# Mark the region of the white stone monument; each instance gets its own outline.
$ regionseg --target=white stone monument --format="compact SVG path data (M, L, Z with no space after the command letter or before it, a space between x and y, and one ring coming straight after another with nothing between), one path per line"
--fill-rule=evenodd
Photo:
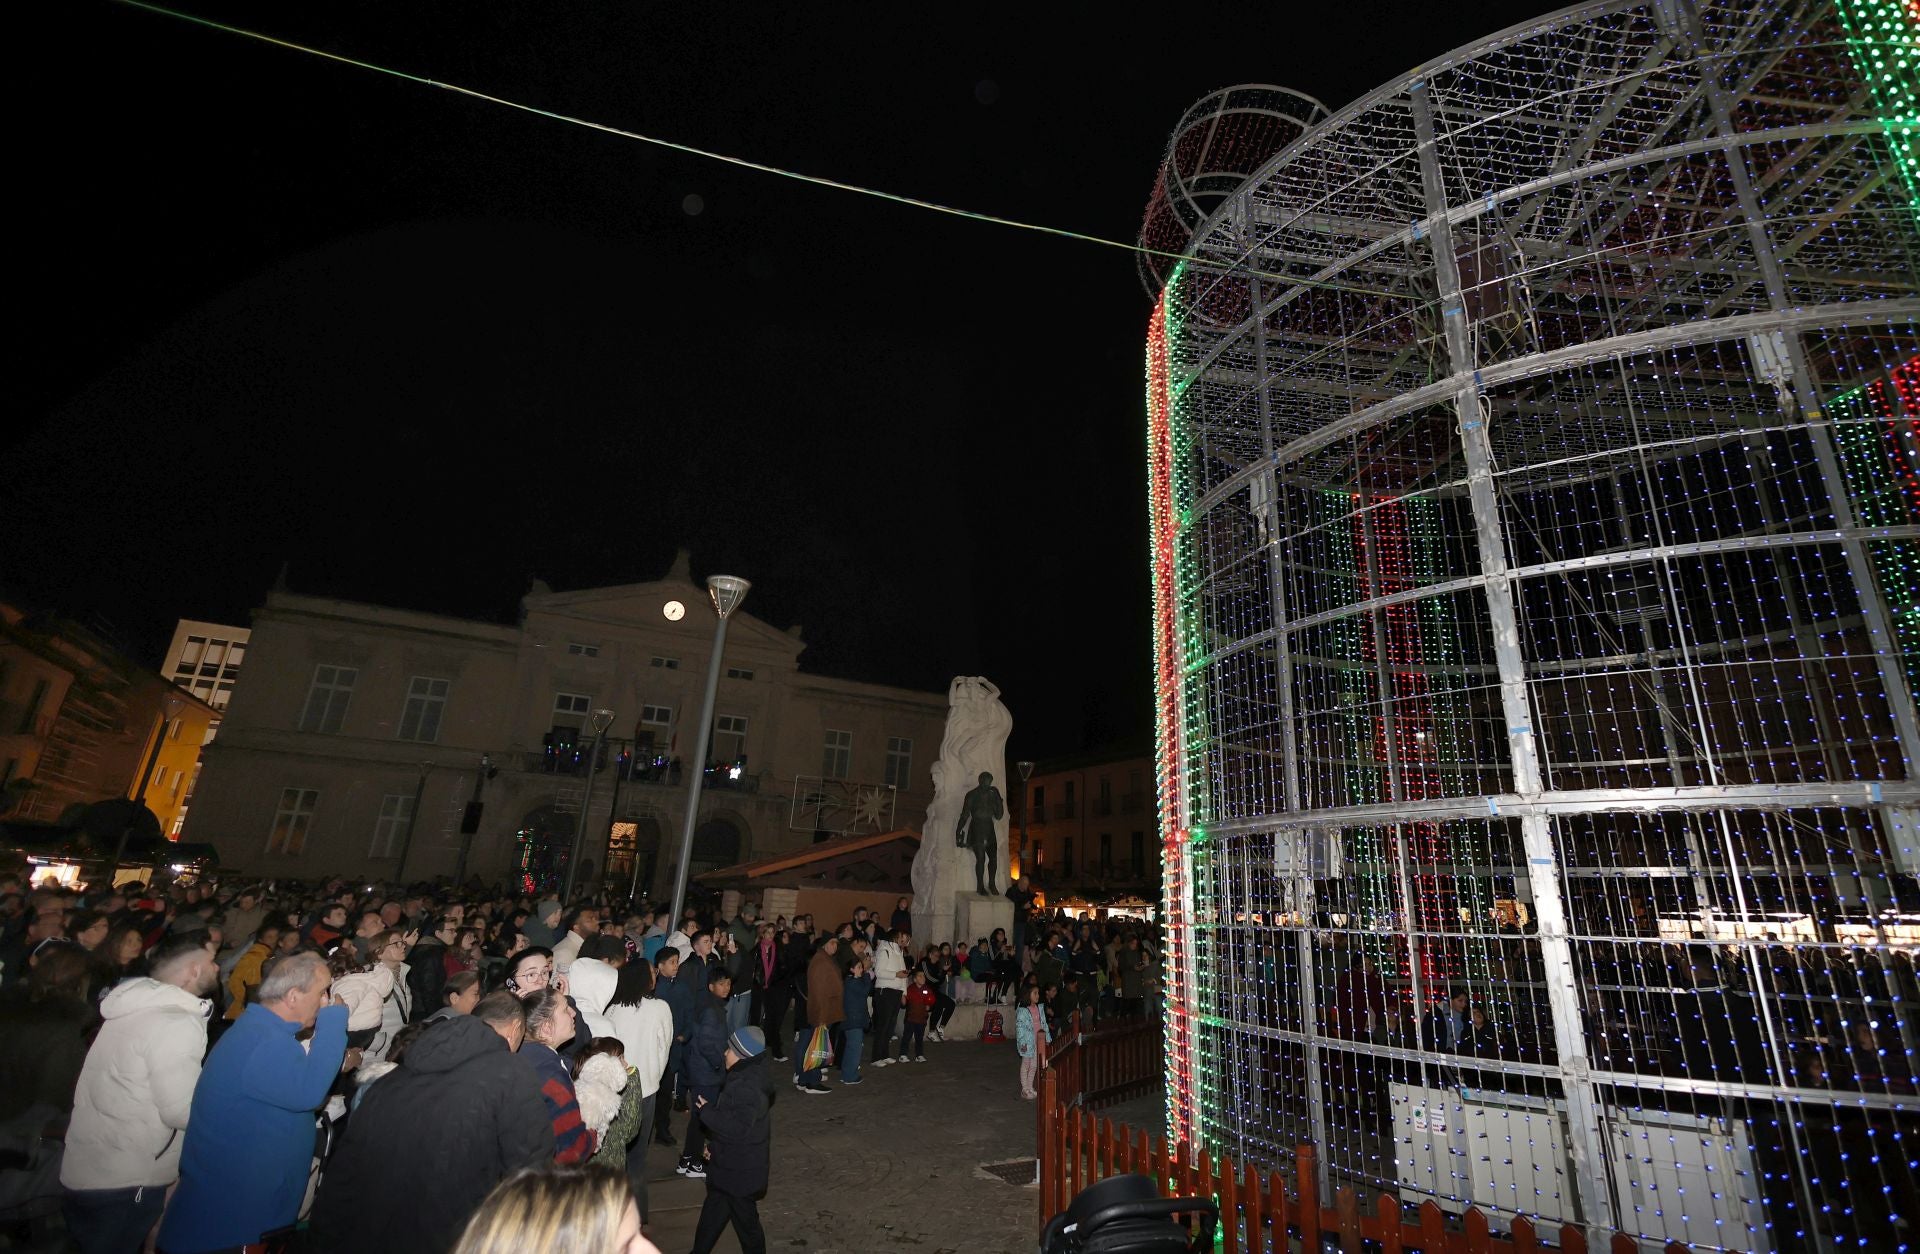
M1009 810L1006 801L1005 745L1013 722L996 686L983 677L963 677L953 679L949 692L950 708L939 757L932 767L934 794L922 831L922 843L912 866L914 939L919 947L931 942L972 941L999 927L1012 928L1012 903L1007 899Z

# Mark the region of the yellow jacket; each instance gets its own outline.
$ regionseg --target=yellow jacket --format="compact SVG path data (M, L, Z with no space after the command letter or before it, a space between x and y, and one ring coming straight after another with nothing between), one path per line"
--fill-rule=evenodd
M247 949L234 965L228 979L229 1004L224 1017L228 1020L238 1020L249 1002L248 992L262 982L264 965L272 955L272 948L257 941Z

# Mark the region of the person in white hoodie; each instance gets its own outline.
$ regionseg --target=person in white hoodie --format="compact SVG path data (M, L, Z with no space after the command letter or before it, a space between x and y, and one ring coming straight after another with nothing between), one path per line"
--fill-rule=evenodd
M178 1179L180 1156L193 1096L206 1050L211 1001L205 999L219 978L217 963L204 945L189 939L168 943L151 962L151 977L123 980L101 1002L102 1025L88 1053L79 1078L59 1179L68 1191L64 1208L70 1233L83 1254L119 1254L140 1249L162 1213L168 1187Z
M656 1103L673 1041L672 1007L653 995L654 971L651 963L636 960L619 969L617 985L606 1011L614 1036L621 1040L627 1065L634 1069L642 1100L639 1138L626 1158L627 1174L644 1222L649 1217L644 1148L654 1126Z
M607 1015L607 1008L614 995L619 978L618 969L595 956L574 959L568 974L568 991L572 996L582 1019L591 1037L613 1036L617 1034Z

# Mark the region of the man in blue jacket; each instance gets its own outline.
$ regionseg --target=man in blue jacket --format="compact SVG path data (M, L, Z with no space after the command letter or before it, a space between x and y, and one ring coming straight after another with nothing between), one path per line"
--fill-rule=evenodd
M282 958L268 969L252 1004L212 1048L195 1087L181 1161L181 1181L161 1227L157 1245L168 1254L201 1254L259 1243L263 1235L294 1223L306 1190L316 1137L315 1115L346 1060L347 1007L328 1003L331 979L325 957L307 951ZM311 1048L303 1048L295 1035L312 1026Z

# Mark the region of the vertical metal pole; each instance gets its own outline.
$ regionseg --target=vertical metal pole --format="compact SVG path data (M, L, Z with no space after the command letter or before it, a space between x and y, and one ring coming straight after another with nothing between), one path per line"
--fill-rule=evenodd
M693 842L708 750L727 626L727 615L719 615L717 622L706 681L701 720L697 729L693 765L671 907L671 925L678 926L683 908Z
M611 829L617 819L619 799L625 770L620 769L617 756L615 762L616 771L614 776L613 791L610 799L608 821L601 834L599 845L602 851L601 864L601 878L603 891L607 880L607 865L611 850ZM634 855L637 863L637 837Z
M1409 91L1449 360L1456 386L1454 396L1490 622L1503 712L1507 727L1515 792L1524 798L1538 797L1543 789L1503 527L1493 481L1493 460L1475 370L1439 159L1430 90L1424 79L1415 81ZM1583 1216L1598 1244L1615 1225L1614 1200L1608 1176L1598 1098L1590 1070L1550 819L1531 812L1521 817L1522 842L1538 923L1538 935L1560 1073L1568 1107L1568 1140Z
M1276 682L1281 738L1281 783L1285 813L1299 814L1302 802L1295 717L1293 659L1285 567L1282 558L1284 512L1274 447L1264 318L1257 313L1265 307L1261 279L1251 276L1249 292L1254 321L1255 400L1266 467L1263 472L1267 485L1267 559L1276 660ZM1294 841L1294 908L1300 913L1295 933L1299 1021L1307 1041L1304 1047L1305 1095L1310 1136L1318 1152L1314 1157L1322 1195L1330 1194L1328 1129L1319 1040L1316 969L1312 923L1316 898L1312 847L1322 835L1317 829L1281 829L1275 839ZM1337 831L1325 834L1328 840L1339 840ZM1250 212L1242 214L1242 223L1251 223Z
M576 830L571 846L566 874L563 883L561 900L564 907L570 907L573 895L577 870L583 850L584 836L591 806L594 784L603 744L606 738L606 729L596 733L593 747L589 755L587 777L580 815L576 823Z

